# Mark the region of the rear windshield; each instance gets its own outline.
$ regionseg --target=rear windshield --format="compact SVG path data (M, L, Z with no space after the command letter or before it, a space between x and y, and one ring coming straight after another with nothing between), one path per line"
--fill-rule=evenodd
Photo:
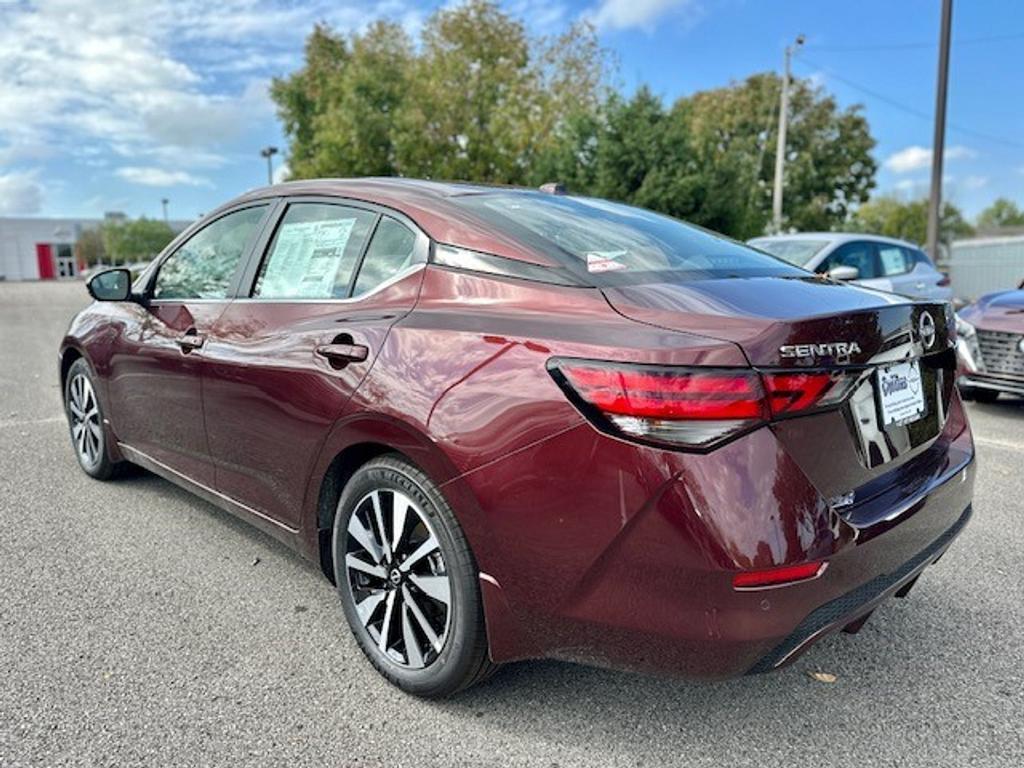
M468 195L452 198L455 203L469 209L498 230L555 257L577 274L586 275L589 282L619 284L665 279L671 276L694 279L701 278L775 276L807 276L804 272L740 243L672 218L641 209L594 198L574 197L525 191L509 191Z
M828 241L822 240L788 239L760 239L749 242L752 246L769 253L791 264L803 267L823 248L828 245Z

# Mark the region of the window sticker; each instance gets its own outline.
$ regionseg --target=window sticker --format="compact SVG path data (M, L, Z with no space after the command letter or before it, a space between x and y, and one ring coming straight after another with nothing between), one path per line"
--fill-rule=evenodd
M355 218L325 221L284 223L279 230L276 242L261 282L260 293L271 296L294 298L319 298L332 296L336 275L354 226Z
M627 254L627 250L616 250L612 251L591 251L586 254L588 272L595 273L621 270L629 268L626 265L615 260Z

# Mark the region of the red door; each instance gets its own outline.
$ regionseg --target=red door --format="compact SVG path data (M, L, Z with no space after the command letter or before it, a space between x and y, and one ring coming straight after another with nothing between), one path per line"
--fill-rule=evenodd
M300 513L311 469L327 436L374 361L392 325L415 306L428 244L425 236L389 217L380 218L375 211L311 201L288 206L254 283L251 297L234 301L214 325L202 354L208 363L204 381L204 398L210 449L216 468L217 490L292 529L300 528Z
M36 249L38 270L40 279L55 279L55 272L52 248L52 244L40 243L36 243Z

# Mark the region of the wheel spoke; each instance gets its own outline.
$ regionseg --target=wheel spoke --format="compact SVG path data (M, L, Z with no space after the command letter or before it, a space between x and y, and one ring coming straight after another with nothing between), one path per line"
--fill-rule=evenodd
M99 426L93 421L89 420L84 423L90 433L98 442L100 438L101 434Z
M380 635L378 641L378 647L383 653L387 654L389 639L397 592L392 590L388 593L386 601L384 617L381 626Z
M383 590L380 590L373 593L355 605L360 619L364 626L368 625L374 613L378 607L385 599L388 593Z
M374 491L371 495L371 500L380 540L383 546L384 555L389 561L392 557L392 550L383 521L383 515L380 502L380 496L378 491Z
M355 555L350 553L346 555L346 563L347 567L375 577L382 580L386 580L388 575L387 571L383 566L368 563Z
M413 667L422 667L424 664L424 658L414 631L409 607L407 603L403 602L402 609L402 630L404 643L406 651L406 663Z
M81 420L85 418L85 414L76 402L73 395L69 400L69 408L74 418L78 420Z
M446 606L450 604L450 583L447 576L438 576L434 575L422 576L415 574L410 574L409 577L413 584L429 597L442 603Z
M438 548L438 542L432 533L424 542L399 565L400 571L407 572L418 561Z
M403 535L406 523L409 506L408 501L405 497L398 494L393 494L392 517L392 539L391 548L392 552L397 553L404 537Z
M373 559L375 563L380 563L383 559L381 549L375 538L374 534L365 526L356 514L352 514L348 526L348 532Z
M405 601L416 620L420 628L426 636L435 651L440 652L442 644L439 637L414 599L407 586L403 585L402 590L403 597Z

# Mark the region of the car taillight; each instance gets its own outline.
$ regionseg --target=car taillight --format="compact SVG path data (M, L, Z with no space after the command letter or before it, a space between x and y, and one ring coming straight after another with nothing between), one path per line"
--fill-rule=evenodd
M947 274L943 273L941 279L937 282L937 286L942 287L947 287L951 285L950 277Z
M759 372L751 369L683 368L577 360L552 359L548 369L570 399L601 431L645 442L694 449L707 449L729 438L778 418L837 405L849 392L854 379L825 372Z

